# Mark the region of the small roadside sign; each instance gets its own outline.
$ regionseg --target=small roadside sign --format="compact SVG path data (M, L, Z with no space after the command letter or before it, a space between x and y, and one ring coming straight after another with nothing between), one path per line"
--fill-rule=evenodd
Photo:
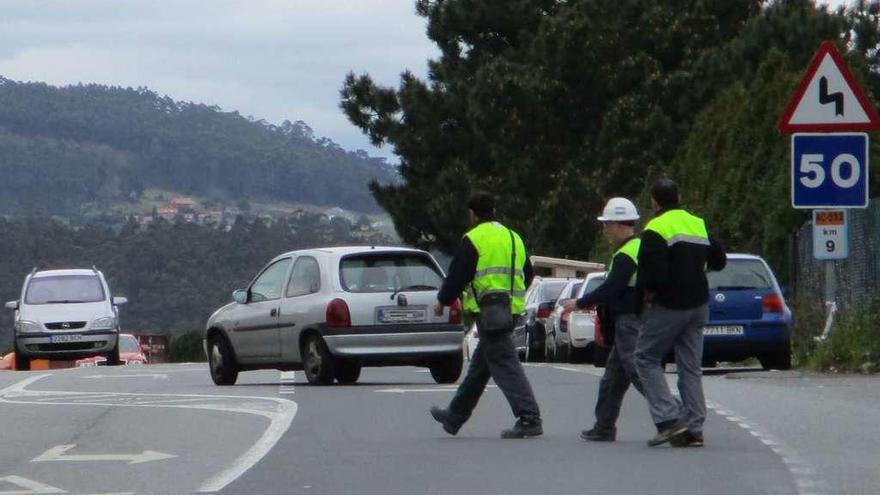
M813 210L813 251L815 259L824 260L838 260L847 258L848 254L847 217L846 210Z
M783 114L778 124L778 130L783 133L804 132L838 132L869 131L880 129L880 117L857 83L833 41L824 41L811 61L805 74Z

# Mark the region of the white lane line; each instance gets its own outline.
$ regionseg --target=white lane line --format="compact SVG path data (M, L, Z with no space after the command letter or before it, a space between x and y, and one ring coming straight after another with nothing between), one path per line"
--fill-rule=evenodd
M0 495L16 495L39 494L48 494L69 493L64 490L32 480L18 476L12 475L0 478L0 482L5 482L14 485L18 487L27 489L26 491L20 490L12 490L0 491Z
M269 419L269 425L261 437L226 469L202 483L197 491L203 493L220 491L254 466L274 447L290 427L298 409L297 403L287 399L268 397L202 394L150 394L120 393L114 394L124 401L136 396L157 401L163 399L177 400L187 398L202 398L206 402L202 404L157 403L146 404L130 403L94 403L69 401L65 402L41 402L28 399L50 395L62 395L74 400L77 394L94 396L93 393L42 391L28 391L25 387L41 379L52 375L51 373L31 376L0 390L0 402L9 404L50 405L92 405L104 407L131 407L203 410L232 413L257 415ZM216 403L223 400L240 402L226 405ZM272 407L266 407L268 402Z
M280 374L280 378L279 395L295 395L295 379L296 375L295 371L282 371Z

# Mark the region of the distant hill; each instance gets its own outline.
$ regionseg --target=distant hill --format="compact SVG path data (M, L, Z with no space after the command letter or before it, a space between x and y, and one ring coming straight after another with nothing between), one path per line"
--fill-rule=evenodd
M109 87L96 84L56 87L41 83L20 83L0 77L0 214L56 215L76 218L83 203L99 204L138 200L145 189L153 187L206 198L281 201L341 207L362 212L373 212L379 209L366 186L372 178L384 182L395 181L395 171L382 158L369 157L364 151L349 152L327 138L315 138L306 123L285 121L280 127L248 118L236 112L222 112L218 107L172 100L147 89Z

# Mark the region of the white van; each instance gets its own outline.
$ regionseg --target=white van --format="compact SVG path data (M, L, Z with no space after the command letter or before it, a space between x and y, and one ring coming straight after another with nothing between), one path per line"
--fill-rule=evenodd
M16 370L30 370L30 361L35 358L78 359L99 355L106 356L108 365L120 364L118 339L119 331L118 306L127 302L125 297L111 297L109 288L103 274L96 269L72 269L39 271L35 270L25 278L20 299L6 303L6 308L14 310L14 342Z

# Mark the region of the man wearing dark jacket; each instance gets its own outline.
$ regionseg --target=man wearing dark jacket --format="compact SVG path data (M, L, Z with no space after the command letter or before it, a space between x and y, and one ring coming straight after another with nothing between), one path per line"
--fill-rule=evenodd
M638 295L636 289L637 259L640 241L635 235L635 222L640 218L635 205L625 198L612 198L606 205L599 220L603 226L603 233L616 247L604 283L576 301L567 301L564 306L566 310L583 309L597 304L608 319L602 320L603 329L607 329L606 338L611 339L610 330L614 328L613 343L600 385L595 410L596 421L592 429L583 431L580 438L591 441L614 441L616 437L616 423L625 394L631 384L642 393L642 388L636 371L634 354L640 327L640 321L636 313Z
M472 228L464 237L450 265L448 275L438 293L438 302L434 307L435 314L442 314L443 307L451 304L465 290L471 291L483 310L483 297L489 294L510 294L510 313L515 317L524 312L524 293L534 276L533 269L519 235L494 220L494 199L487 192L475 192L468 203ZM430 412L448 434L455 435L470 416L491 377L506 397L517 420L513 428L501 432L502 438L521 438L541 435L543 431L539 408L518 357L512 338L513 327L489 332L481 327L480 317L476 320L480 338L466 374L447 410L434 406Z
M703 328L708 320L708 285L705 270L722 270L726 264L726 255L723 248L709 233L703 220L679 208L678 186L670 179L661 179L651 187L652 206L657 215L645 226L638 255L637 288L643 305L643 324L636 348L636 366L658 435L647 442L650 447L669 442L676 446L703 446L702 428L706 414L702 383ZM676 360L681 407L672 395L664 375L663 360L673 349Z

